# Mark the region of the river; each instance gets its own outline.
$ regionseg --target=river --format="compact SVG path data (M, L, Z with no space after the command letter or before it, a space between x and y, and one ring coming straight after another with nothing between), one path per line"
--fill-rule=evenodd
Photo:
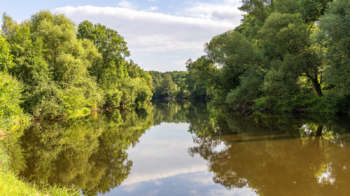
M350 126L349 117L345 116L306 114L299 115L255 112L241 114L200 100L157 101L136 110L101 112L82 119L68 119L62 122L44 122L31 124L9 137L1 140L0 144L11 156L11 169L16 172L21 179L31 182L42 182L81 190L82 195L231 195L240 196L269 195L300 195L348 195L350 191Z

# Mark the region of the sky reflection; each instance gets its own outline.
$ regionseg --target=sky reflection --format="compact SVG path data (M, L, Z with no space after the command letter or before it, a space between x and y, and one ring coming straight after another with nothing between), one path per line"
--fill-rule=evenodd
M222 186L214 183L212 173L208 171L207 163L204 159L197 155L191 157L188 153L188 148L194 146L192 135L187 131L190 124L180 123L182 124L168 123L153 127L140 138L140 142L135 147L128 150L129 160L133 161L132 169L130 174L120 187L116 188L106 195L229 195L246 196L257 195L249 188L229 190ZM219 151L226 146L222 145L217 150Z

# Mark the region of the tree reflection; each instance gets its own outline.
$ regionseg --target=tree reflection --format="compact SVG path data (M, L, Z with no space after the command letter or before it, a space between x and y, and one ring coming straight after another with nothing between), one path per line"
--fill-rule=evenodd
M260 195L346 195L350 190L347 185L350 180L349 170L350 166L350 124L346 117L330 116L304 115L267 114L263 113L242 114L230 112L224 108L197 101L186 101L156 102L152 105L147 105L136 110L107 112L103 114L95 114L88 118L61 122L34 123L27 129L4 139L0 143L0 148L7 150L11 157L11 163L12 170L17 172L21 178L35 183L46 182L52 185L56 185L80 189L84 195L94 195L107 193L112 189L121 185L128 176L132 168L132 160L128 159L127 149L134 146L139 142L140 137L152 126L165 122L180 123L189 123L189 132L195 135L194 140L195 146L189 149L189 154L193 156L197 153L207 161L209 170L214 173L213 181L224 186L229 189L249 187L256 191Z
M154 110L153 108L154 118L154 125L159 125L164 122L169 123L190 123L193 119L197 118L201 118L203 116L207 116L209 111L208 111L206 102L202 100L185 100L165 101L157 100L154 104Z
M191 125L190 132L197 134L194 140L197 146L189 149L189 154L193 156L198 154L208 161L209 170L214 173L213 181L230 189L246 187L250 187L259 195L347 195L350 190L346 183L350 181L349 171L350 163L350 155L349 136L346 132L347 124L340 126L336 122L341 119L335 118L308 116L283 116L261 115L237 116L230 114L220 114L213 120L202 121ZM217 150L219 144L224 144L225 149Z
M113 188L118 186L126 179L130 172L132 165L132 161L128 160L128 156L126 151L131 145L135 146L139 138L153 123L152 106L146 106L143 108L124 112L114 111L105 115L98 115L93 118L89 118L78 120L70 120L63 122L35 124L24 132L23 138L21 136L22 148L25 149L25 160L27 168L22 171L19 175L32 182L48 182L49 184L81 189L84 195L95 195L108 192Z

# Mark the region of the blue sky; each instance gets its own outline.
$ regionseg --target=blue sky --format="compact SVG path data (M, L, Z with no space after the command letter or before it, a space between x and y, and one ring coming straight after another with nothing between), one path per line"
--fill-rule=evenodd
M185 63L189 58L195 59L203 55L203 45L207 42L214 36L234 28L239 25L243 14L237 10L240 0L215 0L211 1L205 0L198 1L194 0L103 0L96 1L88 0L73 0L49 1L37 0L27 1L9 0L1 3L0 12L6 12L16 20L21 21L27 19L33 14L41 10L49 10L59 13L64 13L70 18L78 24L83 20L88 20L94 23L99 22L109 27L118 31L125 39L131 52L131 58L144 69L149 70L167 71L178 70L186 70Z

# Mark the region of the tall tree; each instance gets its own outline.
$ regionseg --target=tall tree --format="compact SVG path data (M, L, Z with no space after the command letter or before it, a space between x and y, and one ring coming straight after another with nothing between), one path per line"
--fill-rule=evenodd
M124 64L124 58L130 56L130 52L129 52L123 37L117 33L118 32L98 23L94 25L88 21L84 21L79 24L77 37L80 39L87 39L92 40L102 55L102 60L94 62L91 68L91 74L96 77L97 83L101 83L102 76L105 77L104 80L108 80L116 76L118 77L122 77L126 75Z
M328 85L334 86L338 89L344 92L350 90L350 82L349 78L350 70L350 30L349 32L350 24L350 0L337 0L330 4L329 3L329 7L324 16L320 21L320 29L323 31L320 31L318 37L319 41L326 51L325 55L326 59L329 63L326 69L326 81Z

